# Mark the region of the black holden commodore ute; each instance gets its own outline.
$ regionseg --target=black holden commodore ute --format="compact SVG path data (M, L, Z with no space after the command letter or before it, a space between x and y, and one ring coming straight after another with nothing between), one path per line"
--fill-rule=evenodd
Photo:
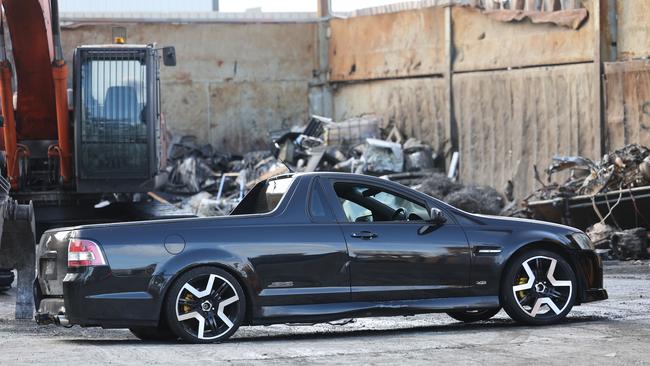
M38 323L128 329L143 340L181 339L193 343L219 342L228 338L242 325L259 325L279 323L314 323L354 317L404 315L443 312L462 322L488 320L502 308L516 321L532 325L556 324L576 305L608 298L603 286L602 264L587 236L578 229L536 221L469 214L402 185L379 178L345 173L309 173L278 176L259 183L251 190L229 216L81 226L47 231L39 243L38 279L35 284Z

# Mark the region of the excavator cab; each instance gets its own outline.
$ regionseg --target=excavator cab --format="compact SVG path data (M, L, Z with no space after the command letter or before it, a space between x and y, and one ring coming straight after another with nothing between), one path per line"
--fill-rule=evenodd
M168 65L175 61L174 48L165 48L161 57L160 50L151 45L120 45L83 46L76 49L74 55L74 139L76 182L77 191L82 193L101 192L133 192L135 186L142 191L153 190L155 183L155 177L161 166L161 138L160 77L160 60Z

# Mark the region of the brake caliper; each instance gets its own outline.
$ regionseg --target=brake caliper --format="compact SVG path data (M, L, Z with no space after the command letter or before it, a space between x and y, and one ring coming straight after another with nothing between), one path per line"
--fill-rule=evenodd
M520 277L517 282L517 285L522 285L527 283L528 279L529 278L521 277ZM517 296L520 300L524 298L525 296L525 294L523 290L517 292Z
M193 300L194 298L194 296L190 293L188 292L184 297L185 300L189 302ZM188 313L191 311L191 307L188 305L184 305L183 304L182 309L184 313Z

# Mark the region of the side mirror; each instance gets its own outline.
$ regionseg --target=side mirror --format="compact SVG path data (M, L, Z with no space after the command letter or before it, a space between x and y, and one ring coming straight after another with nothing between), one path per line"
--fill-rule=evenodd
M163 64L166 66L176 66L177 62L176 60L176 56L175 47L171 46L167 47L162 48L163 54Z
M431 208L430 213L430 217L428 221L427 219L427 224L423 226L418 229L418 235L425 235L430 233L436 230L442 226L447 220L441 210L437 208Z
M440 225L446 222L447 220L441 210L437 208L431 208L430 213L430 223L437 225Z

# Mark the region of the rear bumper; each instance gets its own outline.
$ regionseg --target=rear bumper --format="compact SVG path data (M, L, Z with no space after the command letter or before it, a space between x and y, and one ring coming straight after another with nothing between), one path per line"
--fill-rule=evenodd
M70 325L78 325L86 327L98 326L106 328L127 328L139 326L158 326L160 308L159 301L147 292L141 290L147 288L148 278L130 277L117 277L113 275L108 267L94 267L82 273L68 273L63 282L65 316ZM133 290L139 289L141 291L128 291L130 286ZM124 292L110 292L119 289Z

